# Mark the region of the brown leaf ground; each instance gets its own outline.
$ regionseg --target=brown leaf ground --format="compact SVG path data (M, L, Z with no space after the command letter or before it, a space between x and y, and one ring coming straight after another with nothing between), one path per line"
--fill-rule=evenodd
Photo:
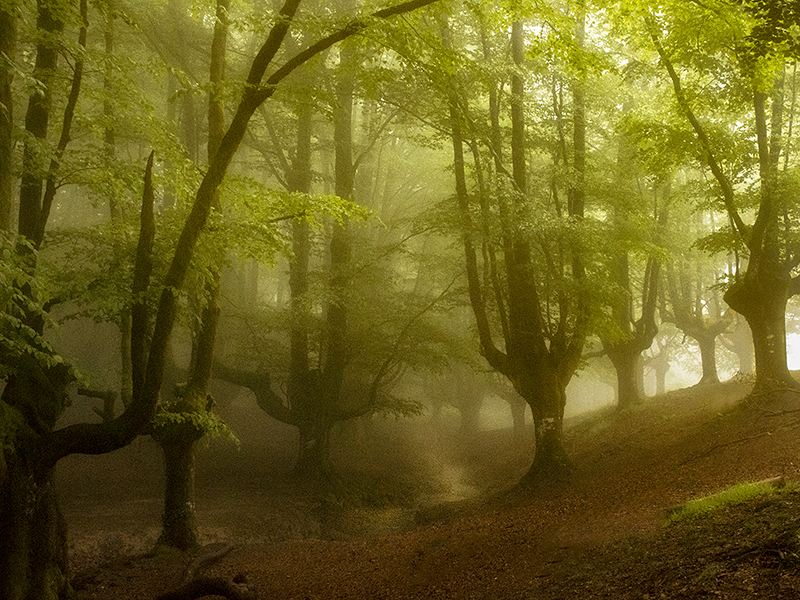
M245 571L263 598L370 598L800 598L800 574L795 549L799 495L788 492L775 501L758 500L665 528L665 513L671 507L740 482L779 476L800 480L800 395L785 392L756 408L734 408L747 391L745 385L732 383L670 393L626 413L592 415L570 425L567 445L576 467L571 483L553 490L499 489L524 471L524 456L509 441L508 432L486 433L459 452L470 480L492 493L442 509L421 511L434 521L412 527L416 491L437 497L435 480L390 486L384 480L397 478L399 467L368 481L381 489L379 511L328 498L321 513L313 494L269 473L279 468L247 450L198 476L198 511L205 542L228 541L237 546L208 572L231 576ZM176 585L189 559L179 555L136 556L156 540L159 509L157 475L149 465L158 457L144 445L115 458L69 461L60 472L66 517L71 528L79 597L85 600L149 598ZM367 447L372 456L388 456L398 440L385 440L385 447ZM407 472L423 472L427 463L421 458L414 469L403 463ZM402 444L426 444L425 439L411 436ZM405 448L407 455L424 455L423 448Z

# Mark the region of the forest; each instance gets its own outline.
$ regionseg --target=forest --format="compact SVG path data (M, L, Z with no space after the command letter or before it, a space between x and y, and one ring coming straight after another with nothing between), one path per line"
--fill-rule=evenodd
M800 1L790 0L0 0L0 600L443 598L800 598L800 458L800 198Z

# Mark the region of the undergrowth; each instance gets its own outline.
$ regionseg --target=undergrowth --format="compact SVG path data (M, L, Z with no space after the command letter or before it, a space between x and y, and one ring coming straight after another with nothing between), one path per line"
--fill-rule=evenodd
M701 516L724 507L739 504L756 497L784 493L790 491L798 490L800 486L797 482L787 482L782 479L741 483L711 495L694 499L681 506L670 514L668 518L668 523L672 523L686 519Z

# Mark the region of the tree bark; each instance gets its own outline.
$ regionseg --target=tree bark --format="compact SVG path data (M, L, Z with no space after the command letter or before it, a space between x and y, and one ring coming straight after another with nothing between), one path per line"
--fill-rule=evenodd
M563 416L566 399L565 388L551 377L543 379L534 396L526 399L533 410L535 433L535 456L531 465L522 482L535 485L541 482L560 482L567 481L571 474L571 465L563 443Z
M49 2L43 0L37 0L37 29L42 33L43 39L37 46L33 77L41 83L41 89L37 88L30 96L25 118L25 128L27 133L39 143L45 142L47 137L52 99L52 86L58 62L58 49L56 41L63 30L64 24L59 17L50 10ZM23 152L23 170L20 186L18 228L19 233L32 241L36 241L43 227L42 218L42 197L45 175L37 165L39 161L36 143L26 143Z
M797 384L791 376L788 368L785 338L785 318L783 313L768 315L755 315L750 317L748 321L753 332L753 337L756 369L757 373L757 384L764 384L772 382L794 386Z
M185 439L179 438L160 442L164 458L165 472L165 480L164 511L162 521L162 532L159 540L159 544L183 550L188 550L197 546L198 540L194 498L194 477L195 473L194 454L195 440L191 438Z
M0 546L0 598L7 600L60 600L68 598L70 594L66 541L66 527L59 508L51 470L44 473L37 473L29 463L16 454L9 457L7 477L0 485L0 539L4 540Z
M756 378L755 389L767 389L786 386L794 387L798 385L789 372L786 347L785 312L789 294L789 283L784 278L760 276L758 280L745 278L733 284L725 294L725 301L736 311L743 315L751 329L754 349Z
M14 183L13 160L13 104L12 83L14 75L13 62L16 58L16 50L17 32L16 15L9 10L0 7L0 231L12 229L12 218L14 203L13 187Z
M640 403L642 399L640 388L641 364L641 354L638 347L629 345L620 347L607 351L608 356L614 366L617 378L617 410L627 410Z
M716 335L712 334L705 337L700 337L696 340L699 346L701 355L702 375L699 385L714 383L719 383L719 378L717 370L716 355Z

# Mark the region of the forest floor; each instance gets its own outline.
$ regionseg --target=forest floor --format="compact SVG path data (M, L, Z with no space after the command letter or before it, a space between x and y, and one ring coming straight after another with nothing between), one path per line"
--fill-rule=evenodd
M263 599L491 598L495 599L646 598L799 598L800 590L800 493L794 489L667 525L667 516L673 507L742 482L779 477L800 481L800 394L789 392L755 400L758 407L741 405L747 384L729 383L668 393L623 413L601 412L573 420L567 432L568 450L575 466L570 484L535 491L510 485L525 470L525 452L507 431L486 432L462 446L430 458L432 445L419 430L349 441L359 452L336 457L348 473L327 496L293 482L286 469L290 456L275 457L280 439L271 448L244 446L240 452L204 452L198 468L198 516L204 543L228 543L234 547L206 571L229 577L244 572ZM157 453L145 441L109 457L70 459L58 472L76 576L74 584L81 600L142 600L177 586L192 556L143 553L155 542L160 514ZM358 456L384 463L385 473L371 472Z

